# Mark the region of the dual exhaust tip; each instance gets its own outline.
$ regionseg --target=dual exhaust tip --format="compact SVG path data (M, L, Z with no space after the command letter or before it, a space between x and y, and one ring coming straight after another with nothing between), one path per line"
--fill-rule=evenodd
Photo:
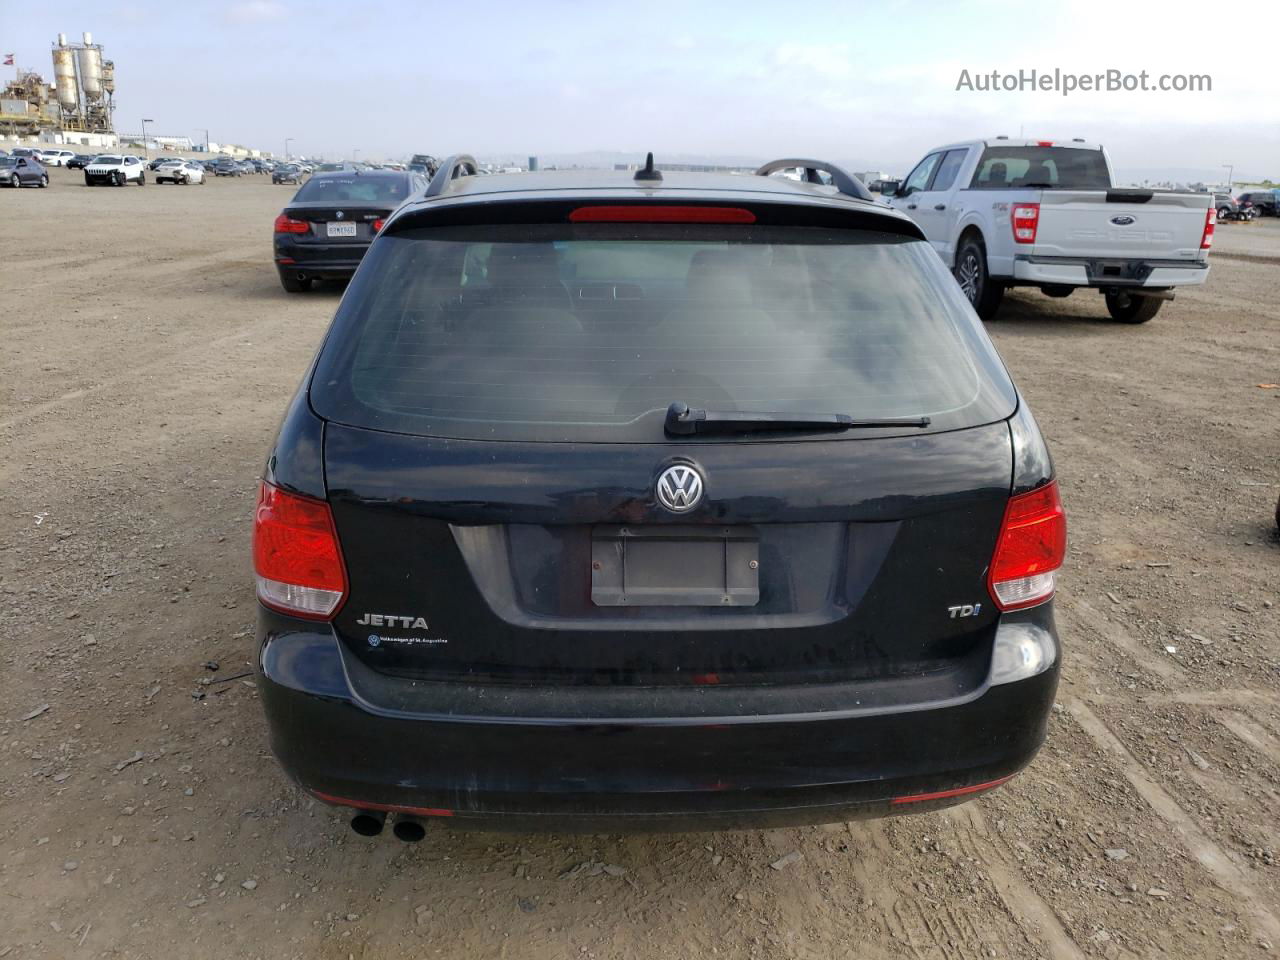
M350 825L353 831L361 836L372 837L380 835L384 828L387 817L386 812L370 810L357 810L351 818ZM392 826L392 832L397 839L407 843L417 843L425 837L426 829L422 821L410 815L398 814Z

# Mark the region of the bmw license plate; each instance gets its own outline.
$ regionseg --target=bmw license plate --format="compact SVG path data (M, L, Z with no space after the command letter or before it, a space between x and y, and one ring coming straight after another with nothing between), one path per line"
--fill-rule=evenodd
M351 222L327 222L327 237L356 237L356 224Z

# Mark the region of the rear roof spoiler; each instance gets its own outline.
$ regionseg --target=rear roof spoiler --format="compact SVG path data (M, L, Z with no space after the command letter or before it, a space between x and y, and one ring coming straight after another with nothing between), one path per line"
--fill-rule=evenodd
M830 175L832 183L841 194L860 200L872 201L874 198L868 189L856 178L835 164L825 161L801 158L782 158L765 164L755 171L756 176L769 176L781 170L799 168L804 169L806 181L815 184L825 184L819 175L823 171Z
M455 179L467 176L475 176L478 171L478 164L472 156L467 154L457 154L447 158L441 165L431 180L422 197L427 198L438 196L446 192L450 187Z

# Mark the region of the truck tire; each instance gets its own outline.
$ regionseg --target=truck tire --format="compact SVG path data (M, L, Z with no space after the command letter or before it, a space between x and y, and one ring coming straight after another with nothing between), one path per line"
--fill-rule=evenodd
M1128 294L1122 291L1105 294L1106 307L1113 319L1121 322L1133 324L1145 323L1154 317L1159 311L1164 301L1159 298Z
M144 186L146 182L145 176L145 172L139 171L138 184L140 186Z
M1005 293L1004 285L993 280L988 272L984 245L974 236L970 235L961 244L957 254L953 273L963 292L979 317L985 321L993 318Z

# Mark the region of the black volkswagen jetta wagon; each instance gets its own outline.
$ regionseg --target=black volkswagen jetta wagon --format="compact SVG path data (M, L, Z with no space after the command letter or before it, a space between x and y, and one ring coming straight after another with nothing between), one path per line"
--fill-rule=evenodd
M355 829L372 835L392 813L399 837L420 839L426 818L525 829L723 828L830 821L936 809L1005 783L1041 745L1061 662L1051 602L1067 542L1064 516L1046 443L975 315L917 227L835 166L782 159L751 175L578 171L479 177L469 156L447 160L425 191L392 213L369 249L287 414L268 462L255 514L254 560L260 609L258 668L273 749L287 772L320 801L352 809Z

